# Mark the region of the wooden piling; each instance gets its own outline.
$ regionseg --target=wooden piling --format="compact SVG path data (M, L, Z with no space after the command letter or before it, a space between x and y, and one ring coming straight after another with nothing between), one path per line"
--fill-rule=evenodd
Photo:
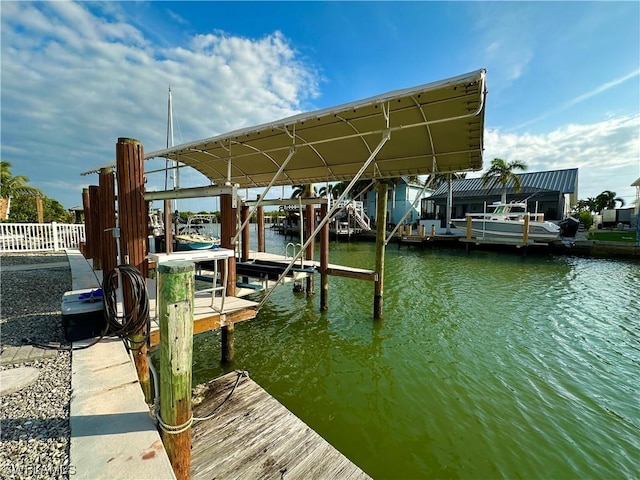
M321 287L320 308L322 312L328 310L328 298L329 284L328 280L329 248L329 222L326 222L320 232L320 279ZM328 210L328 203L322 203L320 209L320 216L323 220L327 216Z
M163 221L164 225L164 233L165 253L173 253L173 224L171 206L171 199L164 199L164 217Z
M315 225L315 205L306 205L305 232L305 238L309 238L313 233ZM307 296L312 296L314 293L314 279L313 275L308 275L306 279L306 292ZM314 239L312 239L306 249L305 254L305 259L308 261L313 261L314 255Z
M221 247L235 250L235 246L232 242L237 230L236 212L237 210L234 206L234 200L232 194L222 194L220 197L221 219ZM234 351L234 345L233 324L221 326L221 361L226 363L233 361ZM226 294L234 297L236 288L236 265L235 256L228 258L228 272L227 279Z
M91 223L92 219L91 212L91 208L89 192L89 188L83 188L82 196L85 230L85 239L83 255L88 259L92 259L92 250L93 244L91 236Z
M221 358L222 363L231 363L234 358L235 349L234 334L234 323L230 323L221 328L221 343L222 347Z
M161 436L177 480L190 479L191 455L191 423L192 419L191 396L194 308L194 263L185 261L171 261L158 265L158 315L160 331L160 398Z
M90 184L89 189L90 202L92 206L91 211L92 219L91 224L93 248L92 246L93 258L93 270L102 270L101 257L102 259L102 249L101 240L102 240L100 224L101 210L102 209L100 197L99 186Z
M530 218L528 214L524 216L523 237L523 245L527 245L529 236L529 232Z
M37 217L37 221L39 224L43 224L44 222L43 205L42 196L38 194L35 198L36 206Z
M250 243L250 225L247 221L247 223L241 234L241 261L246 261L249 259ZM241 208L241 224L243 224L249 217L250 210L248 205L243 204Z
M386 221L388 194L387 185L378 181L375 188L377 193L376 226L375 269L378 278L374 283L374 312L373 316L374 320L382 319L383 305L384 275L384 262L385 250L386 228Z
M113 230L116 226L115 195L114 176L112 168L101 168L99 176L99 196L101 201L100 212L100 224L101 263L103 274L103 285L105 276L117 266L117 245L116 240L113 235Z
M148 278L147 250L148 230L148 219L147 204L144 199L144 176L143 161L144 157L143 146L138 140L127 138L118 138L116 145L116 162L118 197L118 211L119 215L121 263L131 265L137 268L144 278ZM133 348L134 361L140 383L147 403L153 403L153 395L147 358L147 351L145 325L141 323L141 330L130 335L129 340ZM128 278L123 278L123 285L124 309L126 314L136 311L131 292L131 286Z
M472 218L469 214L466 217L466 239L467 241L471 241L472 237Z
M257 244L258 242L257 248L258 252L265 252L265 230L264 207L258 206L256 210L257 216ZM260 196L258 195L257 199L259 200Z

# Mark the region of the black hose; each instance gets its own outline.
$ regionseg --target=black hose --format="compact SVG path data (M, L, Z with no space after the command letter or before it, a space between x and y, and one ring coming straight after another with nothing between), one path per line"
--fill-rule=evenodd
M145 279L136 267L124 264L113 269L104 277L103 288L103 312L105 319L105 324L101 334L89 344L77 347L67 346L61 346L57 343L40 343L27 338L23 339L23 343L44 349L71 351L86 349L98 343L105 337L121 337L129 350L139 350L148 340L150 328L150 318L149 299ZM131 312L124 315L117 315L117 290L119 273L122 278L124 296L129 298L133 307ZM138 342L131 342L130 335L144 332L144 339ZM124 291L124 285L128 286L128 292Z
M150 328L150 318L149 299L145 279L137 268L131 265L122 265L110 271L104 279L103 290L104 314L109 335L122 337L130 350L139 350L147 342ZM119 273L122 278L124 296L129 298L133 310L123 315L117 315L117 287ZM130 335L144 333L144 339L138 342L131 342ZM124 291L125 286L128 286L128 292Z

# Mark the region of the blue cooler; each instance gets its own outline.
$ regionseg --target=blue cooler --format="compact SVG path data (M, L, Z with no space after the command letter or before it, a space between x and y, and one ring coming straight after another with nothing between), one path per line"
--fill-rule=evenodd
M62 317L62 321L65 339L70 342L76 341L99 336L104 329L106 322L103 311L103 296L102 289L97 288L64 292L61 305Z

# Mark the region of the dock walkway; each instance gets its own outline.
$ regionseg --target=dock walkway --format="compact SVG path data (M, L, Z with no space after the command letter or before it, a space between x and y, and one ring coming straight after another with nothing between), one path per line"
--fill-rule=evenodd
M134 367L122 341L110 339L104 339L90 348L72 351L72 394L70 410L71 439L70 446L70 463L75 469L74 479L147 479L151 480L176 479L158 432L151 417ZM73 290L100 287L101 271L94 271L88 260L77 250L66 250L71 269ZM74 348L86 344L91 340L73 342Z
M272 478L301 479L369 479L370 477L264 390L254 381L247 377L240 377L235 390L225 403L226 398L232 390L238 378L238 372L231 372L206 384L205 400L193 409L194 417L204 417L221 404L212 419L195 422L193 427L191 476L193 480L209 480L215 478L260 479Z

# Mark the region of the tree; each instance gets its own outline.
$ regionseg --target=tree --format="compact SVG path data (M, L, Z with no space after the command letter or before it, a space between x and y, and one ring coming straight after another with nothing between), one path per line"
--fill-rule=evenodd
M39 195L44 196L41 190L35 187L28 185L29 179L23 175L12 175L11 170L11 163L6 161L0 161L0 197L8 198L9 197L15 197L19 195L30 195L34 196Z
M595 211L600 212L605 209L613 209L616 207L616 203L619 201L622 207L626 204L622 198L616 197L616 193L608 190L603 191L603 192L596 196L595 201Z
M311 184L307 184L303 185L293 185L293 189L292 193L291 198L313 198L316 193L316 189L315 185Z
M16 195L13 199L9 216L9 222L14 223L36 223L38 220L37 216L36 195ZM73 215L65 209L58 201L45 197L42 198L43 214L43 220L46 224L52 222L69 223L73 223Z
M501 184L502 189L501 202L506 204L507 194L507 190L506 186L509 181L513 181L515 193L520 193L522 185L520 177L513 171L517 170L526 171L528 167L525 163L517 160L512 161L507 163L504 159L496 158L491 162L490 168L482 175L483 187L489 186L489 190Z

